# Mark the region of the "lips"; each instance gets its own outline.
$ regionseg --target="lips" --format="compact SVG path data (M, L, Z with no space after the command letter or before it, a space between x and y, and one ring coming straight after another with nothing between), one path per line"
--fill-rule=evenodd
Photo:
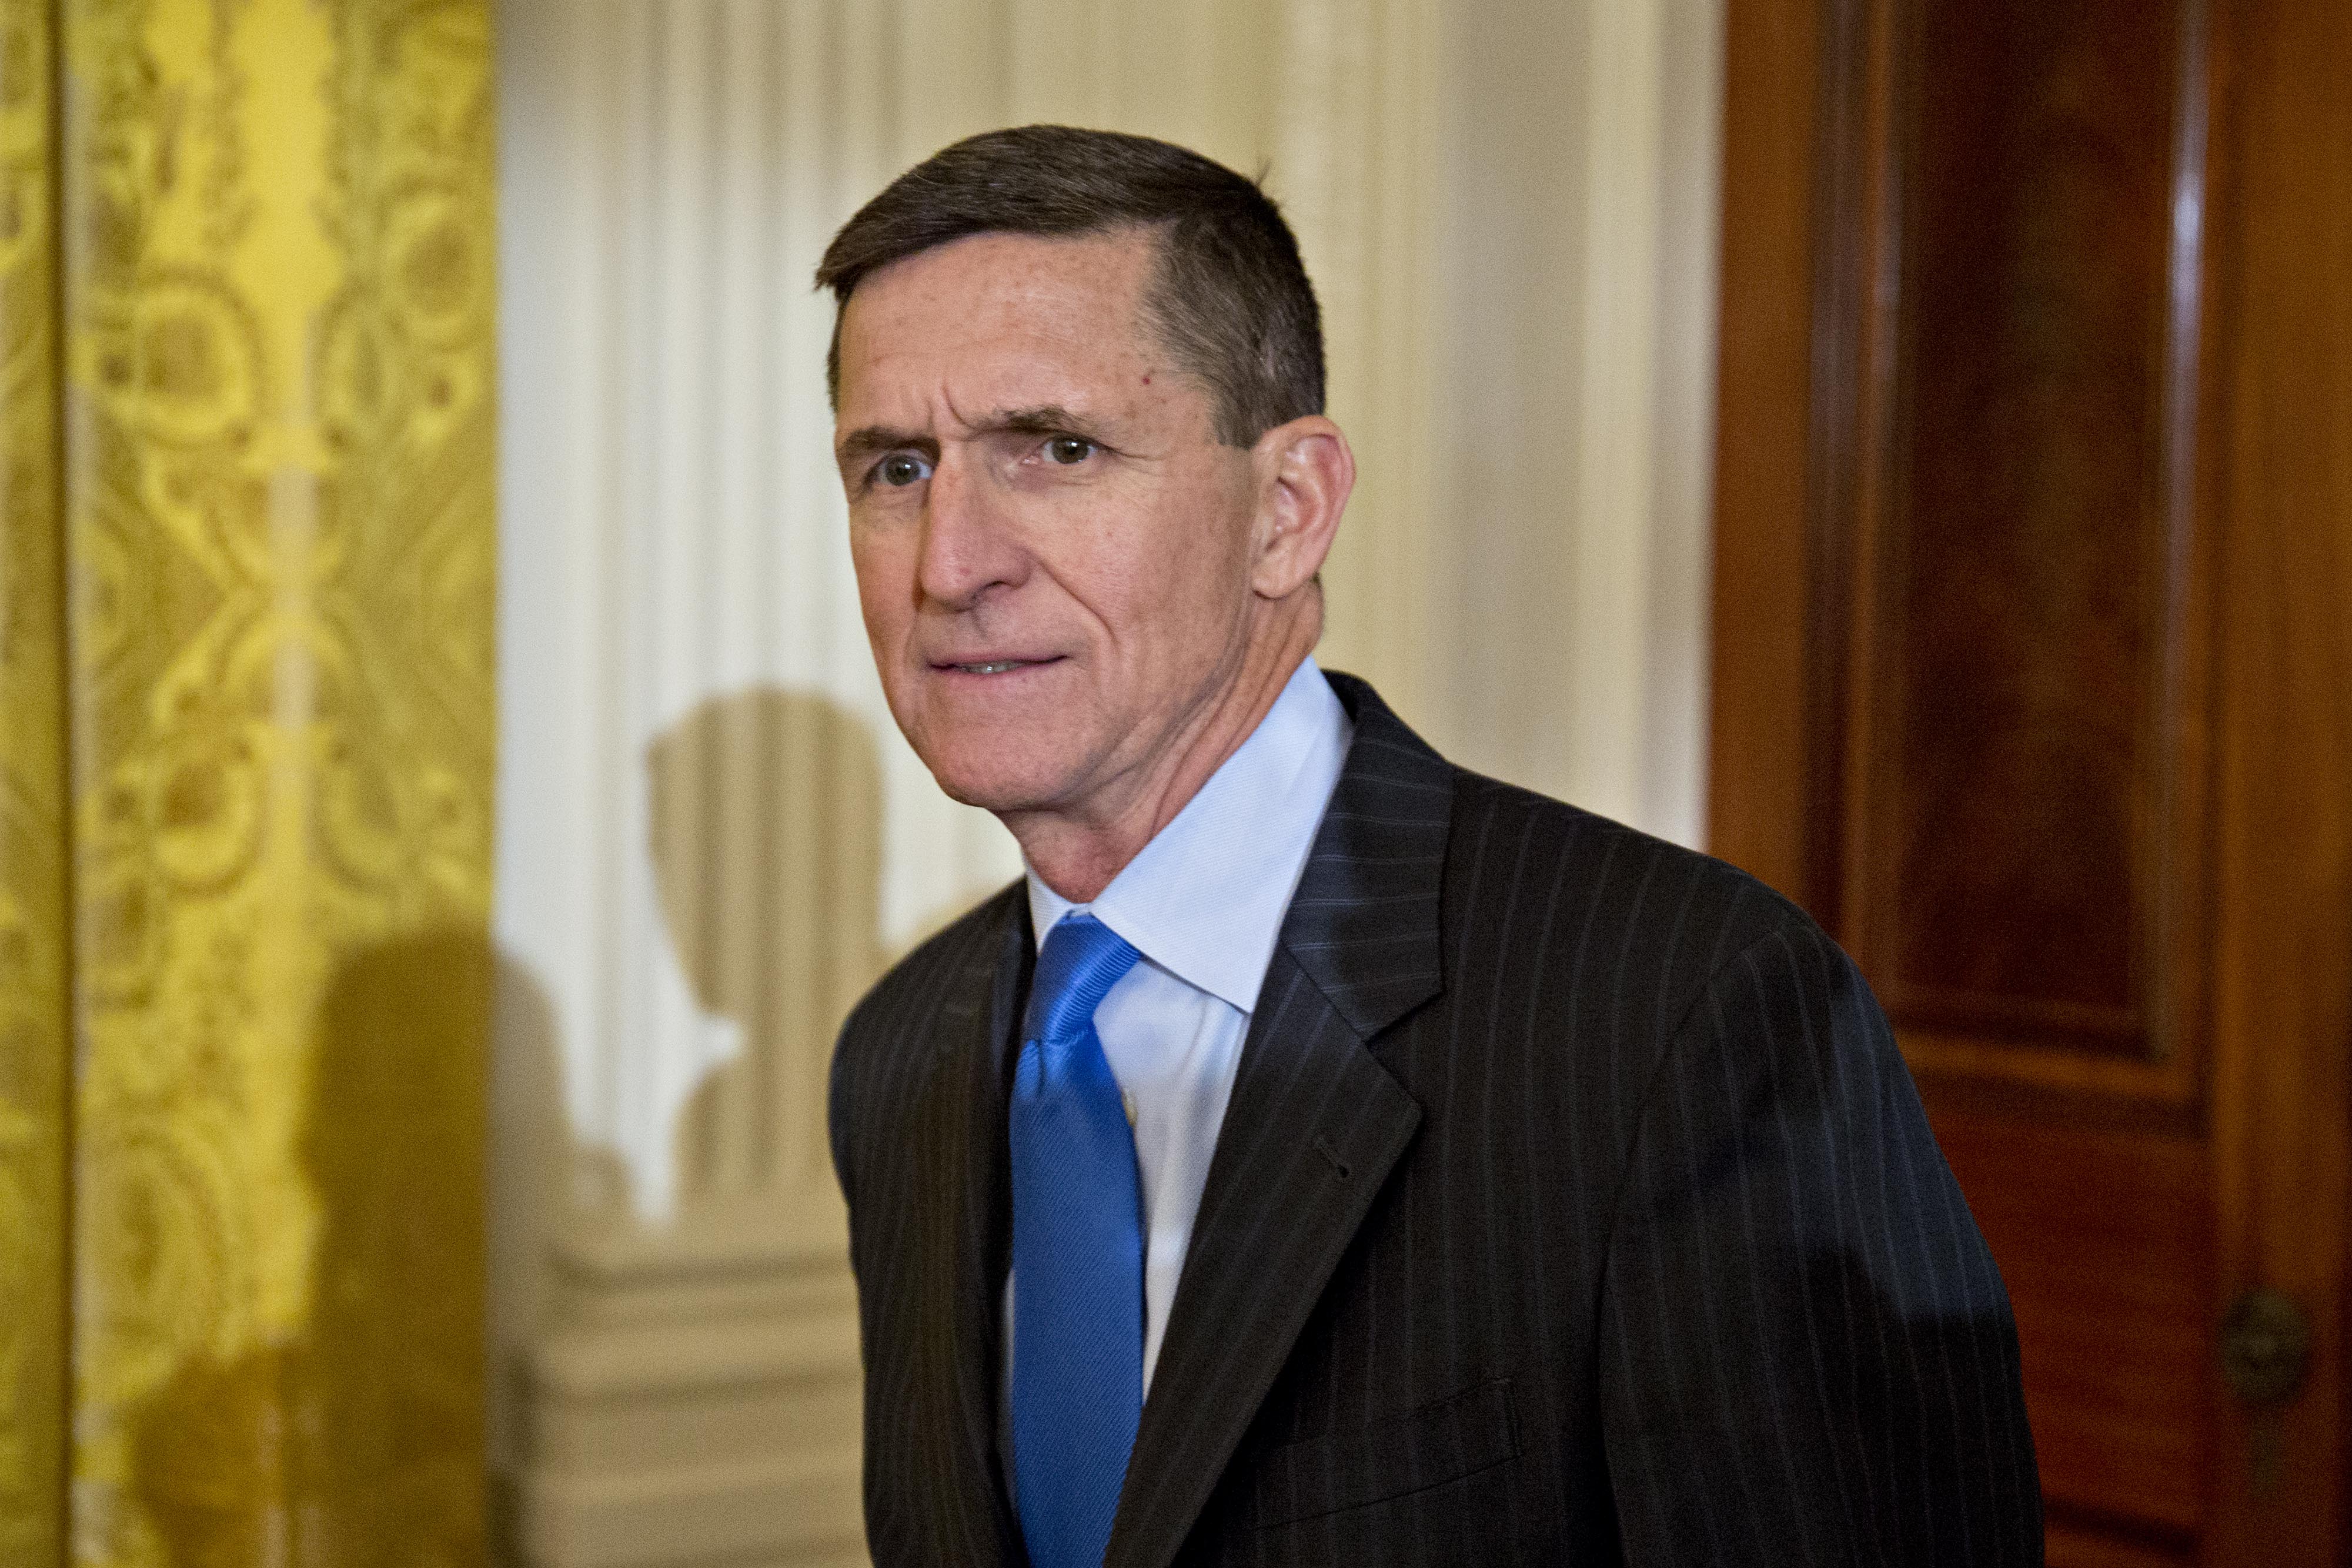
M986 676L1004 674L1061 662L1061 655L1036 657L1011 655L1000 655L957 661L933 661L930 665L935 672Z

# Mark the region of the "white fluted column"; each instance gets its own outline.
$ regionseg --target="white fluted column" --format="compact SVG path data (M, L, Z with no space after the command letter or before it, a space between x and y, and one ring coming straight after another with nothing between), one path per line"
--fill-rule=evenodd
M1446 536L1428 483L1435 408L1433 288L1438 8L1412 0L1287 0L1275 56L1286 68L1275 99L1270 186L1297 229L1325 317L1330 413L1350 435L1360 480L1324 574L1328 617L1321 661L1368 677L1410 722L1423 722L1436 696L1434 636L1451 629L1433 617L1435 558Z
M1439 148L1433 199L1435 398L1428 497L1431 737L1462 762L1691 844L1700 841L1703 820L1719 152L1721 0L1450 0L1438 37Z
M521 0L502 8L505 285L499 937L503 956L500 1118L509 1176L500 1232L502 1441L520 1549L534 1562L857 1561L857 1356L842 1212L824 1140L825 1069L840 1017L893 954L1018 871L1010 841L991 819L947 802L894 731L871 667L856 608L822 373L832 307L807 281L833 228L905 160L900 120L922 96L904 68L903 18L884 6L748 0Z

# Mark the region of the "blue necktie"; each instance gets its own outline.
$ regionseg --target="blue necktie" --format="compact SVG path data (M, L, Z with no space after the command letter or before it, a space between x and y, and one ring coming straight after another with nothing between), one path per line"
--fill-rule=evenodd
M1048 934L1038 959L1008 1113L1013 1186L1013 1351L1012 1411L1017 1506L1032 1568L1101 1568L1142 1404L1143 1250L1139 1175L1133 1134L1092 1019L1102 997L1139 960L1139 951L1088 914L1064 916Z

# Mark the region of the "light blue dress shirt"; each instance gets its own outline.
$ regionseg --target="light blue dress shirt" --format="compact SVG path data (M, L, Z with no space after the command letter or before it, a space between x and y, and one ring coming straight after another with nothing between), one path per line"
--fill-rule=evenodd
M1282 925L1352 737L1352 724L1311 657L1299 666L1256 729L1089 905L1072 904L1030 872L1026 887L1038 943L1065 914L1086 909L1140 951L1143 958L1107 993L1096 1014L1097 1031L1134 1124L1145 1225L1143 1379L1149 1388L1249 1023ZM1007 1389L1013 1353L1012 1282L1007 1279L1003 1316Z

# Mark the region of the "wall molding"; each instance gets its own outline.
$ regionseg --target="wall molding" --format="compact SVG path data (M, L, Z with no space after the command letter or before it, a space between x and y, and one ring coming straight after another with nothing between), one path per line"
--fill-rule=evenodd
M849 1563L862 1560L858 1463L860 1368L855 1301L836 1208L810 1223L769 1213L740 1225L724 1214L697 1214L691 1223L658 1230L629 1218L573 1228L552 1245L552 1320L524 1362L529 1459L518 1477L512 1506L520 1556L528 1563L596 1568L685 1562Z

